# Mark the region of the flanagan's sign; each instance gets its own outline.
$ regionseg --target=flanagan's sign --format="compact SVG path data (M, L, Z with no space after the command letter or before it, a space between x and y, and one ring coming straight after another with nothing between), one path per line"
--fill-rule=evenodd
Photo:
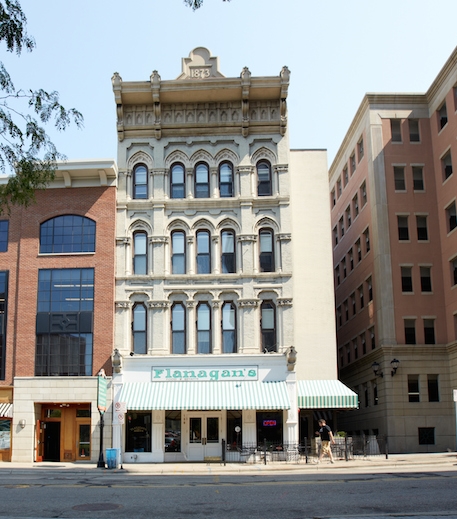
M176 381L180 380L191 381L207 381L230 380L258 380L258 366L238 366L236 367L194 367L191 369L179 367L152 367L152 381Z

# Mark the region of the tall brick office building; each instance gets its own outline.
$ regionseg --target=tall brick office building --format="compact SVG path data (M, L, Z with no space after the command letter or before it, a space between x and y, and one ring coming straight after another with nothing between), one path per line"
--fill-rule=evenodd
M114 250L115 222L113 216L115 209L117 168L113 161L68 162L60 165L54 181L48 189L37 193L36 203L28 208L13 208L10 215L0 216L0 339L0 459L18 461L46 460L53 461L88 459L98 457L99 417L97 406L97 374L101 368L110 372L113 338Z

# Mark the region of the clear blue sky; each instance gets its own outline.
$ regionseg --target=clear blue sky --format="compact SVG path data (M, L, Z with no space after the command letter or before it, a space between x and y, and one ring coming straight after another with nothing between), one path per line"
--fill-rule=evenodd
M70 159L117 158L117 143L114 99L111 84L111 76L116 70L125 81L148 80L152 71L157 70L163 80L175 79L181 73L181 59L197 46L207 47L219 60L221 72L228 77L237 77L246 65L254 76L278 75L284 64L292 71L288 102L291 148L326 148L330 165L365 92L425 92L457 44L455 21L457 17L457 0L312 0L233 0L229 3L218 0L205 0L202 8L194 13L179 0L20 0L28 21L28 31L36 40L36 49L19 57L2 52L2 58L17 87L58 90L63 106L78 108L86 118L83 131L74 128L52 136L60 151Z

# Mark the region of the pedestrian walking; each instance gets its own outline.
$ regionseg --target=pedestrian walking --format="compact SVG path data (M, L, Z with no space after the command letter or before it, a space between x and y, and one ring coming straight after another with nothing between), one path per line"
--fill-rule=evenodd
M325 419L321 419L318 423L320 427L318 433L321 439L321 449L319 457L317 463L320 463L324 455L327 454L332 464L334 463L333 457L331 449L331 444L335 444L335 440L331 429L326 423Z

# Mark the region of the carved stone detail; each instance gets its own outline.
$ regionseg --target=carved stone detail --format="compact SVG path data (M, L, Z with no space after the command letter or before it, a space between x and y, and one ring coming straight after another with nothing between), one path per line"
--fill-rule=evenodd
M260 302L259 300L249 299L245 299L243 300L239 300L239 306L243 308L248 307L254 308L258 306Z
M132 307L132 303L129 301L116 301L115 303L115 307L121 309L128 309Z
M293 302L292 298L278 298L277 301L278 306L284 307L287 306L293 306Z

